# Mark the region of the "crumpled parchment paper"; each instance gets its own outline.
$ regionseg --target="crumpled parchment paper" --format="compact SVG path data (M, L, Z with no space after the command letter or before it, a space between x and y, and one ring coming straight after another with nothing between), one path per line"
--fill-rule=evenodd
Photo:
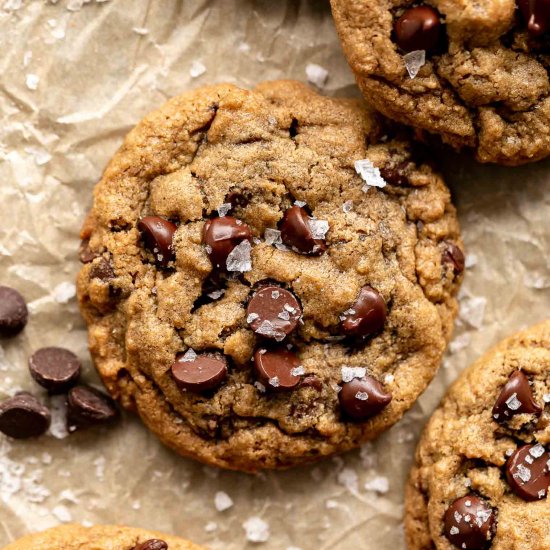
M97 383L86 347L86 336L74 296L79 227L91 202L91 189L126 132L144 115L173 94L208 83L227 81L247 87L267 78L314 79L327 95L357 95L353 78L340 49L326 0L160 0L0 0L0 274L0 282L20 289L28 301L32 316L24 334L12 341L0 342L0 400L22 388L38 392L27 372L26 359L33 350L46 345L62 345L75 351L84 360L86 380ZM448 152L442 166L457 201L468 254L468 266L461 302L462 310L451 349L434 383L406 417L375 443L355 452L307 468L252 476L207 468L170 453L132 417L125 418L118 426L65 437L57 415L52 434L37 441L12 442L0 436L0 546L28 532L70 521L134 525L182 535L215 550L242 548L340 550L358 548L382 550L402 548L402 490L420 430L451 380L476 357L503 337L550 315L550 162L515 169L476 165L471 159Z

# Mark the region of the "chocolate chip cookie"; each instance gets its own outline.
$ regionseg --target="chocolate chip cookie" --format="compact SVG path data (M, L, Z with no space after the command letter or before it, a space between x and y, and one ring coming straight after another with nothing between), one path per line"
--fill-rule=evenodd
M381 112L394 119L440 136L447 143L457 148L472 147L480 161L511 165L518 165L550 156L550 85L548 73L550 54L550 3L546 0L460 0L430 0L424 3L407 0L331 0L334 18L346 55L364 95Z
M96 186L94 206L82 231L84 262L78 281L79 301L89 328L90 351L105 384L125 408L136 410L150 429L179 453L222 467L250 471L293 466L356 447L394 424L413 403L436 373L457 311L455 296L465 268L459 229L449 192L422 152L413 151L404 134L356 101L325 98L297 82L269 82L250 92L226 84L205 88L175 98L150 115L132 131Z
M4 550L134 550L202 550L199 546L195 545L188 541L176 537L164 535L136 528L113 526L97 526L86 528L79 525L65 525L21 538L7 546Z
M408 548L412 550L442 549L540 550L550 548L550 355L550 319L505 340L466 370L454 384L432 417L421 439L407 489L405 522Z

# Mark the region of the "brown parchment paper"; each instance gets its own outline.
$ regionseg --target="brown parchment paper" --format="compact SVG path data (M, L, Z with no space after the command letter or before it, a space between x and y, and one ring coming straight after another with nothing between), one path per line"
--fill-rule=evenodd
M0 400L22 388L37 392L26 370L27 355L43 345L63 345L75 351L84 361L86 380L97 382L87 351L85 332L74 297L79 227L91 201L91 190L106 163L132 125L167 98L189 88L223 80L249 87L264 79L289 78L307 81L306 66L317 63L329 72L322 91L334 95L356 94L353 77L342 55L331 19L328 1L301 0L107 0L0 0L0 282L20 289L28 301L32 317L24 334L12 341L0 342ZM308 468L253 476L210 469L179 457L162 447L133 417L126 417L117 427L64 437L57 401L53 434L32 442L12 442L0 437L0 547L26 533L69 521L92 523L120 523L155 529L187 537L214 550L243 548L339 550L360 548L382 550L402 549L402 489L419 432L449 383L468 363L501 338L550 314L550 162L514 169L476 165L469 157L448 153L441 161L458 206L468 253L468 265L455 337L437 379L404 420L378 440L359 451ZM266 542L248 542L244 524ZM233 506L221 512L216 507L216 493L220 509L229 496Z

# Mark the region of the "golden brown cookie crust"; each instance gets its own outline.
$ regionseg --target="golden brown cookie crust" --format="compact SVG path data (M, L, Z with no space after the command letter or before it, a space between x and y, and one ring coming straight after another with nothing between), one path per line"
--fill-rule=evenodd
M520 369L529 377L536 402L543 406L545 402L542 396L550 394L550 319L504 340L466 370L453 385L425 428L416 452L416 463L412 469L406 491L405 518L406 537L409 550L451 550L455 548L443 535L443 516L452 501L473 492L483 497L497 510L497 527L490 550L537 550L550 547L550 497L528 503L512 493L506 481L502 468L507 458L506 453L524 443L538 442L547 446L550 442L550 414L548 402L533 431L506 430L492 419L492 408L503 386L513 371ZM515 428L519 428L527 420L518 418Z
M251 471L292 466L356 447L394 424L421 394L437 370L457 312L456 294L461 278L443 258L449 242L462 247L457 220L447 187L427 163L413 164L408 143L357 101L324 98L299 82L265 82L252 93L230 85L211 86L174 98L137 125L108 166L94 193L94 206L81 234L99 257L82 267L77 284L82 312L88 324L90 351L107 388L127 408L136 410L147 426L177 452L220 467ZM201 240L204 223L225 201L230 190L249 197L248 205L236 208L236 215L250 226L255 237L262 237L266 228L274 228L294 199L304 201L319 219L329 220L328 251L318 258L276 249L263 241L253 245L252 270L228 285L223 297L194 309L202 284L213 268ZM305 386L288 393L264 396L255 386L250 361L257 338L247 325L245 303L253 283L271 278L289 286L302 302L304 323L291 338L306 371L322 381L322 390ZM341 366L364 366L392 392L393 400L383 412L365 423L342 422L338 402L337 384L341 383ZM348 309L365 283L375 287L390 306L386 329L362 348L351 351L330 338L338 333L339 313ZM179 390L169 372L176 354L190 349L219 350L232 362L227 382L210 398ZM152 214L180 220L174 240L176 258L174 270L158 270L141 246L137 219ZM406 182L362 192L363 181L354 170L354 161L368 157L376 166L402 169ZM99 261L111 264L115 276L105 281L92 275ZM345 213L343 203L353 201L353 211Z
M152 539L159 539L165 541L168 545L169 550L203 550L205 549L183 539L137 528L117 526L94 526L89 528L74 524L76 525L66 525L54 528L38 533L26 536L6 546L3 550L132 550L137 545Z
M402 54L392 38L393 23L412 3L408 0L331 0L334 18L346 55L364 95L377 109L391 118L441 136L444 141L455 147L474 147L478 160L508 165L517 165L542 159L550 155L550 91L547 38L536 39L529 36L512 0L472 2L467 0L429 0L423 3L437 9L445 22L448 45L443 52L427 56L427 62L413 80L408 75Z

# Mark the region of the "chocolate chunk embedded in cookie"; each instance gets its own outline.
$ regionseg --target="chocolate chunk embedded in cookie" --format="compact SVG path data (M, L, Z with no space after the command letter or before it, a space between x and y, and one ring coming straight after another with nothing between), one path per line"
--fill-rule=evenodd
M550 321L545 321L502 342L463 373L451 388L425 429L416 453L416 463L412 469L407 489L405 522L408 548L412 550L445 549L536 550L550 548L550 436Z
M292 466L356 447L392 426L413 403L437 371L457 309L455 296L461 280L462 241L448 189L429 164L413 155L406 134L356 101L325 98L296 82L269 82L250 92L226 84L205 88L177 97L150 115L131 132L97 186L94 206L81 236L99 256L83 266L77 283L81 308L89 326L91 353L107 388L126 407L137 411L152 431L178 452L218 466L249 471ZM112 278L96 278L94 266L102 260L112 267ZM386 182L380 174L398 174Z
M464 0L460 1L434 0L413 3L409 0L331 0L334 17L344 50L365 98L384 114L396 120L440 136L443 141L457 148L467 147L475 149L478 160L516 166L550 156L550 81L548 76L550 47L550 3L546 0Z

